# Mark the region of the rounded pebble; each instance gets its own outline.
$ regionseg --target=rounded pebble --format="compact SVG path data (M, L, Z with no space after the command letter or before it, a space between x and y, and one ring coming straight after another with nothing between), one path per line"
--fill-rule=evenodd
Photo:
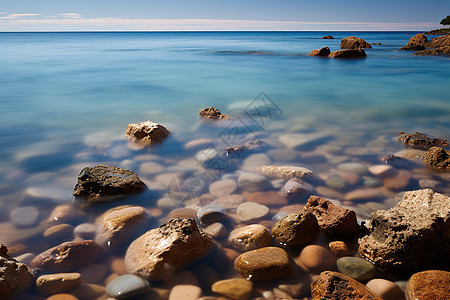
M261 219L268 215L269 211L269 209L267 206L258 204L259 203L251 202L245 202L238 206L236 212L239 219L244 222L256 222Z
M379 278L375 278L367 282L366 286L372 290L373 292L384 300L404 300L405 298L405 294L399 286L393 282L388 280Z
M29 227L33 226L37 223L39 215L39 212L37 208L33 206L27 206L23 207L20 207L15 209L10 212L10 219L13 224L18 227Z
M106 293L110 296L117 299L125 299L133 297L143 293L150 289L150 283L145 279L135 275L131 274L127 274L118 277L111 281L106 288Z
M43 275L36 279L36 288L39 294L46 296L50 295L55 294L66 292L76 287L81 284L82 280L82 275L79 273L58 273L54 274Z
M376 269L375 265L371 263L364 259L355 257L340 257L336 262L339 272L347 276L357 280L361 282L370 280L374 277L376 273Z
M53 222L58 223L67 222L73 219L77 216L77 210L74 206L67 204L62 204L64 205L59 205L54 208L47 220L48 223Z
M221 239L227 236L228 232L226 228L222 223L217 222L212 224L211 224L204 229L205 232L213 238L216 239Z
M193 285L177 285L172 288L172 289L169 296L169 300L196 300L202 296L202 291L200 287Z
M334 254L329 249L319 245L309 245L303 248L299 256L296 260L296 262L303 270L308 272L319 273L326 270L329 270L335 266L337 260Z
M56 294L51 296L45 299L48 300L78 300L80 299L70 294L62 293L58 294Z
M44 231L43 235L45 238L52 239L63 239L70 240L72 237L74 228L72 225L66 224L60 224L53 226Z
M96 234L96 225L92 223L82 223L74 228L74 237L77 239L85 240L86 239L94 239Z
M269 191L265 192L257 192L251 193L246 197L246 201L249 202L255 202L263 205L272 206L284 205L288 204L288 202L287 198L280 194L279 192L275 191Z
M237 187L237 183L232 179L223 179L225 180L220 180L212 183L209 187L209 191L212 196L219 197L229 195L233 193L236 189Z
M226 209L218 204L214 203L213 203L205 205L199 208L197 212L197 216L199 220L202 225L207 226L213 223L218 222L224 221L228 217L227 214Z
M252 292L253 287L253 283L248 280L240 278L235 278L231 279L228 279L215 282L210 289L214 292L225 296L231 299L236 300L247 300L250 296Z
M337 167L340 171L341 170L349 172L354 173L361 175L367 174L368 172L368 168L363 164L355 162L350 162L346 163L343 163L338 165Z
M263 191L271 188L271 184L269 180L265 177L261 175L250 173L245 173L241 175L240 175L238 179L238 186L244 190L251 192Z
M272 245L272 237L269 231L265 226L257 224L250 225L234 229L230 234L228 239L228 243L235 249L239 251L247 251Z

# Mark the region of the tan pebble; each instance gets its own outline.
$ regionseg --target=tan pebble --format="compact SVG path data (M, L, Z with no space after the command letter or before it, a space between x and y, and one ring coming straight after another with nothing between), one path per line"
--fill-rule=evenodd
M348 201L368 200L375 199L383 198L384 196L382 192L378 189L372 188L365 188L363 189L357 189L347 193L345 196L345 200Z
M163 171L164 169L165 168L161 165L155 162L144 162L143 164L142 162L139 168L139 174L143 176L147 175L151 175L159 173Z
M210 289L214 292L225 296L231 299L236 300L247 300L250 296L252 292L253 287L253 283L248 280L240 278L235 278L231 279L228 279L215 282Z
M101 281L105 276L107 272L107 268L105 265L101 264L91 264L81 268L79 271L81 274L83 278L83 282L86 283L95 283Z
M244 222L255 222L263 218L268 215L269 211L269 209L267 206L258 204L259 203L251 202L247 202L243 203L237 207L236 212L238 216L239 219Z
M197 216L197 212L193 209L189 208L176 208L171 211L168 216L169 219L174 218L194 218Z
M240 195L236 194L233 194L229 195L220 197L213 201L213 203L216 203L220 205L226 209L235 209L241 204L244 202L244 198Z
M44 231L43 236L46 238L50 239L54 239L65 238L63 239L68 240L72 239L73 235L73 231L74 227L72 225L66 224L60 224L53 226Z
M387 177L383 179L383 183L385 187L391 190L397 191L405 189L409 185L411 178L411 173L407 171L402 170L398 172L398 174L392 177Z
M82 275L79 273L58 273L45 275L40 276L36 281L36 288L39 294L44 295L49 295L66 292L80 285L82 281Z
M119 275L123 275L128 273L126 269L125 263L123 258L115 257L117 258L113 258L110 263L110 267L113 272L118 274Z
M75 288L75 289L71 290L71 294L79 298L84 299L88 299L97 298L104 295L105 293L105 287L97 284L82 284Z
M184 145L184 149L189 150L200 150L204 148L214 140L206 138L200 138L202 139L197 139L190 141L185 144Z
M284 205L288 204L288 202L287 198L280 194L279 192L275 191L268 191L264 192L257 192L249 193L245 198L247 202L255 202L264 205L272 206L275 205L275 206L280 205Z
M74 206L67 204L62 204L64 205L59 205L54 208L47 220L47 222L51 223L52 222L58 223L67 222L67 221L72 219L78 215L77 210Z
M293 205L282 206L284 207L280 208L279 212L298 212L303 210L304 206L305 205L299 204L291 204Z
M152 217L158 218L162 216L163 212L160 208L154 207L150 208L147 208L146 210L149 216L150 215Z
M351 251L346 243L342 241L333 241L329 243L329 247L332 252L338 257L349 256L352 254L352 251Z
M234 229L230 234L228 239L228 243L235 249L243 252L263 247L268 246L272 244L272 237L268 229L262 225L256 224L250 225Z
M395 175L397 172L397 170L391 166L389 165L383 164L385 165L374 165L369 167L369 172L376 176L381 177L387 177Z
M257 171L262 175L271 178L279 178L287 180L295 177L300 178L308 178L313 176L313 171L303 167L293 166L282 166L262 165Z
M302 249L299 257L295 260L297 264L301 268L305 271L308 272L318 273L323 271L332 269L335 266L337 258L329 249L322 246L316 245L309 245Z
M196 300L200 297L202 296L202 291L199 286L191 285L178 285L173 287L171 291L169 296L169 300Z
M225 237L228 233L228 232L225 226L222 224L218 222L216 222L206 227L204 230L207 234L216 239L220 239Z
M391 281L384 279L379 278L375 278L367 282L366 286L370 289L376 294L384 300L403 300L405 299L405 295L404 293L398 285Z
M209 191L212 196L219 197L229 195L233 193L236 190L237 186L237 182L231 179L223 179L225 180L220 180L212 183L209 187Z
M56 294L51 296L45 299L48 300L78 300L80 299L70 294L62 293L58 294Z

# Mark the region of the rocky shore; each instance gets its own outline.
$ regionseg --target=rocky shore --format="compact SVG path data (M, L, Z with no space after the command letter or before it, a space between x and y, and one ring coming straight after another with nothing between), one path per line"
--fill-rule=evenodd
M78 178L73 176L75 202L53 205L50 211L39 211L31 201L11 211L8 223L2 223L0 227L7 237L0 247L0 295L5 299L147 299L174 300L268 299L421 299L425 294L437 299L449 294L450 262L450 176L449 141L417 132L382 138L370 142L370 148L333 143L333 132L327 132L299 131L266 137L268 150L249 142L231 148L227 145L211 149L209 139L189 140L181 147L193 157L163 165L164 156L146 152L157 145L150 141L140 153L120 167L101 164L93 167L77 165ZM201 111L200 120L207 126L220 126L235 119L212 108ZM158 127L153 122L141 139L151 141ZM395 140L402 149L386 156L388 142ZM357 51L366 43L352 37ZM227 167L217 168L223 160L228 163ZM125 165L131 166L136 172L126 169Z

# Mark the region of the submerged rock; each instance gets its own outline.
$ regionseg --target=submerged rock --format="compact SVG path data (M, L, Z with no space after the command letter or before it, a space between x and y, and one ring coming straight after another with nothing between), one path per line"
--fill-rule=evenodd
M426 47L428 43L428 40L425 34L421 33L418 34L410 38L407 45L403 47L400 48L400 50L424 50Z
M328 271L323 271L311 285L311 293L313 297L313 300L328 299L362 299L383 300L379 297L363 284L338 272Z
M211 120L220 119L230 119L230 116L223 114L217 109L213 107L208 107L210 108L205 108L200 111L199 114L200 118L207 119L213 119Z
M314 189L312 185L298 178L293 178L289 180L282 186L281 191L280 190L281 195L287 198L288 200L293 201L297 200L311 193Z
M311 51L308 55L311 56L328 56L331 52L329 48L330 47L323 47L320 49L316 49Z
M36 281L36 289L40 295L48 296L51 295L66 292L78 286L82 283L82 275L79 273L57 273L55 274L49 274L40 276Z
M216 293L223 295L231 299L236 300L246 300L250 298L252 291L253 287L253 283L251 281L241 278L234 278L230 279L221 280L216 282L211 286L211 290Z
M347 37L342 39L340 44L340 48L343 49L355 49L368 48L372 48L370 44L364 40L364 39L353 36L349 37Z
M425 133L415 132L411 134L406 133L404 132L400 132L397 136L397 140L413 147L414 148L422 149L426 149L435 146L449 146L449 144L447 140L438 138L432 138L426 134Z
M34 276L29 271L26 265L22 263L18 262L14 259L7 255L8 250L6 246L0 243L0 295L2 299L9 299L15 294L25 290L33 284L34 280Z
M366 225L370 233L359 240L359 250L360 254L387 271L412 271L446 267L450 267L450 235L450 197L437 193L430 189L405 192L402 200L394 207L388 210L379 210L373 213L369 218Z
M126 133L131 139L137 142L145 144L151 144L158 143L164 140L170 133L168 129L162 125L155 123L151 121L146 121L136 124L130 124L127 126Z
M333 204L331 201L313 195L310 196L306 205L305 206L305 210L311 211L316 216L319 226L328 234L333 237L340 237L348 239L353 239L359 234L360 228L357 222L356 213L353 211Z
M247 226L237 228L233 230L230 234L228 238L228 242L234 250L243 251L247 251L272 245L272 237L269 231L265 226L258 224L252 224Z
M311 243L317 239L319 232L320 228L316 218L314 214L310 212L306 211L301 211L297 213L291 213L287 215L278 221L272 228L272 234L276 240L282 244L295 247L302 247L307 245Z
M145 182L141 181L135 172L129 170L111 166L102 165L98 165L94 167L87 167L83 168L78 177L78 181L74 188L73 195L77 198L91 203L107 201L112 199L116 196L135 194L144 191L146 188Z
M280 166L266 165L262 165L257 171L262 175L271 178L278 178L287 180L293 178L308 178L313 176L313 171L303 167L293 166Z
M209 253L215 245L211 237L198 228L194 220L185 218L183 219L177 218L169 220L158 228L150 230L131 243L125 255L125 264L128 272L148 279L155 280L165 279L174 272L182 268L195 260L203 257Z
M367 56L364 50L359 48L357 49L348 49L335 51L330 53L329 56L329 57L338 58L362 58L367 57Z
M428 150L428 151L424 153L423 158L424 162L428 165L436 169L445 170L450 170L450 151L447 151L442 148L438 147L433 147Z

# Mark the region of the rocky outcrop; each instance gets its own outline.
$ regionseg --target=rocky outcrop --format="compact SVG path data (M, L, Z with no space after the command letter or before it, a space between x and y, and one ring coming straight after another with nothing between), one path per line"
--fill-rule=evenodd
M428 55L450 55L450 34L449 34L439 37L433 38L431 42L427 44L427 47L432 49L427 49L414 53L413 55L423 56Z
M329 271L323 271L311 285L311 293L313 297L313 300L330 299L361 299L383 300L379 297L366 286L356 280L337 272Z
M209 253L215 245L211 237L198 228L194 220L187 218L177 218L169 220L158 228L150 230L131 243L125 255L125 264L128 272L148 279L155 280L167 279L172 273L177 271L194 261L203 257Z
M438 138L433 138L424 133L416 132L409 134L402 131L397 136L397 140L413 147L413 148L422 149L427 149L434 146L449 146L449 144L447 140Z
M450 33L450 28L438 28L440 29L431 30L427 32L424 33L427 35L445 35Z
M388 210L379 210L372 213L367 222L366 226L370 234L359 239L359 253L380 267L388 271L418 271L426 269L443 268L450 266L450 225L450 197L437 193L430 189L405 192L402 200L395 206Z
M355 212L333 204L331 201L313 195L310 196L304 209L310 211L316 216L319 225L326 233L332 237L339 237L347 239L353 239L358 235L360 231Z
M328 56L331 52L329 48L330 47L322 47L324 48L312 50L308 55L311 56Z
M344 50L340 50L330 53L329 57L336 58L361 58L368 57L363 49L346 49Z
M335 39L333 36L329 35L325 36L323 36L322 39Z
M372 46L367 42L363 39L353 36L349 37L347 37L342 39L340 44L340 48L343 49L355 49L368 48L372 48Z
M95 241L104 248L117 248L134 237L139 230L147 224L149 217L144 207L126 205L113 208L109 210L99 217L96 222L97 229Z
M424 153L422 157L425 163L430 166L436 169L450 171L450 151L447 151L440 147L433 147L428 150L428 151Z
M313 242L317 239L319 232L320 228L317 221L315 215L310 212L306 211L299 211L301 212L289 214L278 221L272 228L272 234L277 241L282 244L294 247L300 247L305 246Z
M47 271L54 272L65 272L72 271L77 268L100 260L104 257L105 253L101 246L91 240L87 240L85 241L76 241L66 242L45 251L35 257L31 262L31 266Z
M230 116L223 114L217 109L213 107L208 107L210 108L205 108L200 111L199 113L199 117L205 119L217 120L218 119L230 119Z
M110 200L115 196L120 196L139 193L146 189L145 183L140 180L136 173L129 170L111 166L99 165L93 167L87 167L83 168L78 177L78 181L74 189L73 194L76 198L86 201L90 203L97 202L101 202Z
M428 40L425 34L421 33L418 34L410 38L407 45L403 47L400 48L400 50L424 50L426 47L428 43Z
M0 243L0 298L6 300L11 298L15 294L27 289L32 285L34 281L34 277L29 271L26 265L18 262L14 259L7 255L8 250L6 246Z
M130 124L127 126L126 133L131 139L137 142L145 144L152 144L161 142L171 133L168 129L162 125L151 121L146 121L136 124Z

